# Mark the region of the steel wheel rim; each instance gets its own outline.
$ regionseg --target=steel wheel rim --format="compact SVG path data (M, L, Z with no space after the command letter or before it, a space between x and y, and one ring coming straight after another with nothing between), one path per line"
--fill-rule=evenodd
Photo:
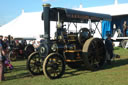
M61 77L64 72L65 68L64 60L63 59L60 55L56 54L53 53L53 54L48 55L47 59L45 60L47 61L43 61L47 63L43 64L44 70L43 68L44 75L45 73L47 77L51 79L55 79Z
M105 61L106 57L105 53L106 55L106 52L105 47L103 42L101 42L103 41L98 38L91 38L89 39L85 42L85 43L83 47L83 51L82 49L83 53L83 59L85 64L87 68L87 69L94 70L98 69L102 67Z
M43 72L42 69L42 62L43 64L41 57L40 58L39 53L34 52L33 56L32 54L31 56L28 63L29 64L28 68L29 67L31 73L35 75L41 74Z
M91 43L92 43L92 48L87 50L89 50L89 53L88 54L89 54L88 58L91 65L91 66L98 68L100 67L99 65L101 60L102 60L102 56L99 56L100 53L102 53L102 49L104 48L102 46L97 46L97 45L99 41L97 42L94 40ZM91 44L90 44L89 48L90 48ZM90 53L92 52L93 54ZM93 50L92 50L93 49ZM100 52L100 53L99 52ZM90 55L91 54L91 55Z

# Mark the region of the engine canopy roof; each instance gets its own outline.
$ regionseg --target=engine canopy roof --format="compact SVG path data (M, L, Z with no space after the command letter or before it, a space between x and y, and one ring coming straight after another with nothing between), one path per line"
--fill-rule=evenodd
M60 15L60 21L67 22L71 22L82 23L86 23L90 18L92 22L96 22L102 20L111 21L112 17L111 16L107 14L103 14L90 12L76 10L64 8L55 7L57 8L50 8L50 21L57 21L58 19L58 11ZM42 14L42 21L43 19L43 12Z

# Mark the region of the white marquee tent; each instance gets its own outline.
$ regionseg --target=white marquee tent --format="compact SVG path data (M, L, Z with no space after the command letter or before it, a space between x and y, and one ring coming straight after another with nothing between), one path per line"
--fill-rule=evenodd
M3 36L11 35L15 37L28 37L26 36L31 37L36 37L40 35L38 34L43 34L43 21L41 19L41 12L26 13L25 14L23 10L22 13L22 14L15 19L10 22L7 24L3 25L0 29L0 35L5 35Z
M18 17L7 24L6 24L1 27L0 28L0 35L6 36L10 35L14 37L24 37L39 38L40 36L40 35L44 34L44 28L43 30L44 24L42 23L45 23L41 20L41 16L42 12L37 12L25 13L22 9L22 12L20 16L18 16ZM51 26L54 27L55 27L55 22L52 22ZM53 34L52 30L51 33L52 34Z
M85 11L98 13L109 14L112 16L121 15L128 15L128 8L127 10L128 6L128 3L122 4L118 4L118 0L115 0L115 3L111 5L101 6L95 7L83 8L81 3L80 8L75 8L78 10L80 10Z

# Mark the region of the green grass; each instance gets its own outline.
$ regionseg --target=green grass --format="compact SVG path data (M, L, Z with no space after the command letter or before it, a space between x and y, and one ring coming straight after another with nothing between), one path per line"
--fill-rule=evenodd
M124 56L123 57L128 55L128 49L121 48L119 47L115 47L114 49L114 53L119 54L120 56Z
M32 76L26 68L26 62L25 60L21 61L12 62L12 63L14 66L14 70L10 71L11 72L5 73L5 75L6 81L1 82L0 85L127 85L128 83L128 59L127 54L128 56L128 50L121 48L115 48L115 53L120 55L122 57L118 59L115 59L112 63L112 65L105 65L104 68L98 71L93 72L85 70L81 70L71 69L67 67L66 66L66 71L62 78L57 79L53 80L50 80L46 78L46 77L42 75L36 76Z

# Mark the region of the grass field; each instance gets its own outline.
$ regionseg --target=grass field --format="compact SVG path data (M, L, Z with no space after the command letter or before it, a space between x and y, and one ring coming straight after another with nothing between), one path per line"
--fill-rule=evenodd
M66 71L64 75L60 78L55 80L50 80L46 78L46 77L42 75L36 76L32 76L26 69L26 62L25 60L13 62L11 63L14 65L14 69L11 71L5 74L6 81L0 82L0 85L127 85L128 83L128 50L121 48L115 48L114 52L117 54L118 54L122 57L118 59L114 59L116 60L112 61L112 65L105 65L103 69L98 71L93 72L85 70L81 70L71 69L67 67L66 66Z

